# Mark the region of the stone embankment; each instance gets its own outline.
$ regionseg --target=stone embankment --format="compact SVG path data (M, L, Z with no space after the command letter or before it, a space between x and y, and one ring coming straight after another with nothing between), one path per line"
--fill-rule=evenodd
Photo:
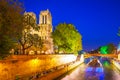
M74 68L80 64L84 62L79 61L75 61L69 64L66 64L59 69L57 69L54 71L42 76L35 77L35 80L53 80L57 79L57 78L65 73L66 73Z
M115 57L112 61L112 62L120 71L120 60L119 60L116 58Z
M37 77L41 76L40 77L43 75L44 77L47 73L51 72L54 72L55 70L59 70L58 71L64 67L65 69L67 65L71 66L69 65L75 62L73 61L76 61L76 56L72 54L65 54L63 55L15 55L11 56L5 60L0 60L0 80L22 80L19 78L23 78L27 77L27 79L31 79L36 76ZM68 70L71 67L67 67Z

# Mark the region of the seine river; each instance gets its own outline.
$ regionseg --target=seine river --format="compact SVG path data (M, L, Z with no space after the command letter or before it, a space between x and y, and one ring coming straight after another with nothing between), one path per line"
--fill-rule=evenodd
M87 63L93 58L89 58L84 61L86 62L82 64L77 67L76 69L69 73L65 75L63 75L65 76L60 79L63 80L120 80L120 72L114 65L110 63L110 59L108 58L98 57L100 58L98 58L100 62L101 62L103 67L99 67L95 68L87 66Z

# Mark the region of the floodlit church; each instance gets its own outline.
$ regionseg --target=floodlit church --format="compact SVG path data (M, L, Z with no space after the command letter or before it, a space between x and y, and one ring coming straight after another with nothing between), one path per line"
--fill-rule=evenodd
M31 33L34 34L38 34L40 37L44 42L43 45L48 49L46 51L42 51L42 53L50 54L53 53L53 39L51 37L52 33L51 35L52 31L52 18L51 14L49 10L43 10L45 11L41 11L39 15L39 24L38 22L39 31L35 31L31 29ZM32 12L25 12L24 14L26 15L27 14L31 15L35 20L37 24L37 19L35 14Z

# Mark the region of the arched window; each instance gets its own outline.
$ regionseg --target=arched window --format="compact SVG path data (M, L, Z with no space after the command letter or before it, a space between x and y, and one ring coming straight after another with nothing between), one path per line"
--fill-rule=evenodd
M42 24L44 24L44 14L42 17Z
M47 24L47 15L45 15L45 24Z

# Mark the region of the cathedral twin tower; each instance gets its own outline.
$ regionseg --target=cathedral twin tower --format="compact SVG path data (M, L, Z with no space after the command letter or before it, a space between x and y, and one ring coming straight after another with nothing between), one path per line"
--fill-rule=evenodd
M41 11L39 17L39 22L38 26L40 29L41 30L37 31L32 30L33 35L34 34L38 34L44 42L43 46L44 46L46 50L43 50L42 53L47 53L45 54L49 53L47 54L53 53L53 39L51 38L52 28L52 17L50 12L48 11L50 10L44 10L46 11ZM25 14L28 14L32 16L35 20L37 23L36 15L32 12L25 12Z

